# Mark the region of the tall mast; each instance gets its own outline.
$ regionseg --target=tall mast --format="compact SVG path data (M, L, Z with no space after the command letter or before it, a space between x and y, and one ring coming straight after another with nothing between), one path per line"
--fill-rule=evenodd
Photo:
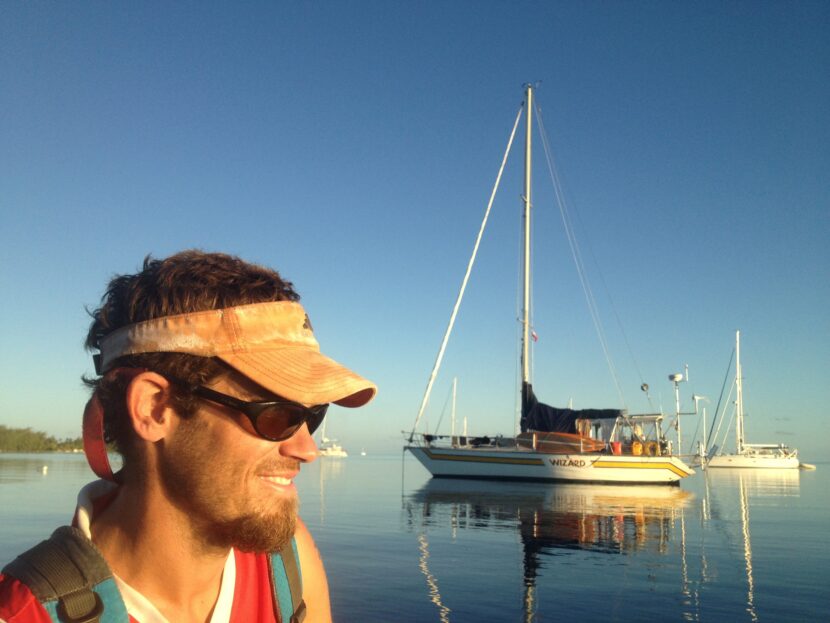
M736 424L736 450L737 454L742 454L744 445L744 418L742 394L742 369L740 361L740 331L736 331L736 401L737 405Z
M533 87L529 82L526 86L527 123L526 130L525 163L525 174L523 199L524 203L524 251L523 274L524 279L523 288L522 333L522 378L523 392L526 384L530 383L530 360L529 356L530 340L530 322L529 318L530 310L530 290L531 286L530 263L531 207L531 145L533 102Z
M456 412L456 404L457 382L457 377L454 377L452 387L452 396L451 419L451 438L453 444L454 442L455 434Z

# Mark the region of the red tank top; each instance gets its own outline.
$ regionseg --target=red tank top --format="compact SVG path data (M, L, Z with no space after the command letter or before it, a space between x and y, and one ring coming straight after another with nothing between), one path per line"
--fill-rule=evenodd
M270 581L267 555L261 554L246 553L235 551L236 577L230 623L249 623L253 621L265 623L277 623L274 612L274 599ZM0 619L9 623L51 623L52 620L47 612L27 587L14 578L0 574ZM131 616L130 623L142 623Z

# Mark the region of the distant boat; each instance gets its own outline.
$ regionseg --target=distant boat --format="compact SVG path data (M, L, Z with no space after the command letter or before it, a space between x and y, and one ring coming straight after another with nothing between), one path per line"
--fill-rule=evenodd
M736 373L734 382L736 391L735 414L735 431L736 447L734 453L723 453L715 454L706 460L706 466L712 468L753 468L776 469L796 469L802 466L798 457L798 450L781 443L775 444L745 443L745 430L742 387L742 369L740 357L740 331L736 331ZM803 469L815 469L812 465L804 464ZM725 408L720 421L726 413Z
M344 448L338 444L336 439L329 439L326 435L326 421L324 418L321 434L321 439L318 445L318 454L321 456L336 458L344 458L348 457L348 454Z
M344 448L331 439L326 444L319 447L319 455L321 456L337 458L344 458L348 457L348 454Z
M536 339L530 323L531 265L531 134L534 109L534 87L526 84L524 107L526 116L523 231L523 290L521 356L521 432L517 437L450 435L415 434L415 429L423 413L446 346L477 251L489 212L522 112L517 115L502 164L473 253L415 423L405 446L434 477L500 480L566 481L586 483L655 484L674 484L695 472L674 454L662 430L663 414L631 415L619 409L560 409L539 402L534 394L530 377L530 339Z

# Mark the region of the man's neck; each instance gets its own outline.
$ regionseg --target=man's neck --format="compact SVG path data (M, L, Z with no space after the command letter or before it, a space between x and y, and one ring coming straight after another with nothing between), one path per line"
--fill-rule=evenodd
M111 568L120 578L147 598L170 621L203 623L209 620L220 590L223 569L229 550L207 546L194 531L191 517L171 504L161 492L147 487L123 485L110 505L92 520L91 528L92 540L101 549Z

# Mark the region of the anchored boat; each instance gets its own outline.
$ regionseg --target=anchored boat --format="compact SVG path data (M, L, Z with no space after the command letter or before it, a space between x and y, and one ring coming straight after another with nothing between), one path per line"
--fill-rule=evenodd
M323 457L340 458L344 458L348 457L347 451L339 444L338 444L336 439L331 439L326 436L326 421L324 420L322 428L320 442L318 445L318 454Z
M508 144L474 249L414 426L405 446L434 477L510 480L549 481L569 481L586 483L673 484L695 472L672 453L672 447L662 430L663 414L629 415L625 410L607 409L572 410L556 408L539 402L534 393L530 378L530 341L533 336L530 321L530 300L531 166L531 150L534 103L534 87L525 85L525 100L516 117ZM524 191L523 196L523 282L521 370L521 431L516 437L418 434L414 431L423 414L449 338L478 249L484 229L523 111L526 115Z
M736 393L735 410L735 453L717 453L706 459L706 466L713 468L754 468L777 469L816 469L813 465L801 463L798 457L798 450L781 443L775 444L751 444L745 442L744 431L744 416L742 382L742 369L740 355L740 331L736 331L736 345L735 349L736 371L734 385Z

